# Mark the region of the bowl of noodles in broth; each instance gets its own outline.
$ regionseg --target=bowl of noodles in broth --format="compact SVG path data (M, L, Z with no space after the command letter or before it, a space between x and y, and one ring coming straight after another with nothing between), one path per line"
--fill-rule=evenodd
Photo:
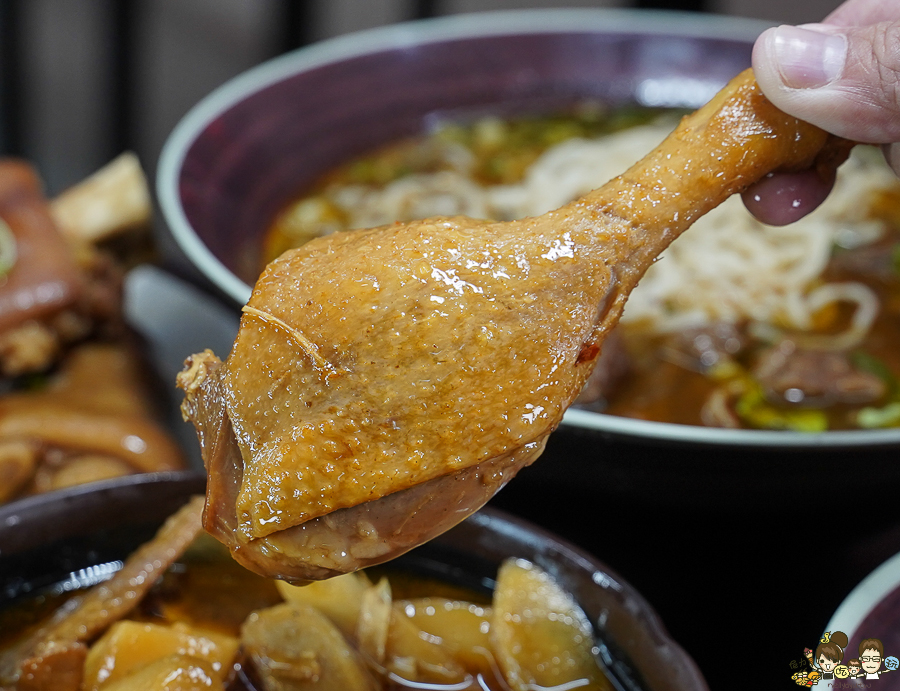
M598 10L537 10L454 16L401 24L329 40L270 61L225 84L190 111L168 139L159 164L157 187L163 213L180 247L200 273L235 304L244 304L264 263L318 235L431 216L460 214L502 220L543 214L607 182L659 144L683 114L702 105L749 62L753 41L766 25L753 20L659 12ZM900 187L876 150L858 148L840 171L834 192L820 209L797 223L781 228L762 225L734 197L707 215L668 248L631 294L619 326L605 344L596 370L560 430L644 447L732 449L737 453L773 448L789 454L859 448L892 454L900 439Z

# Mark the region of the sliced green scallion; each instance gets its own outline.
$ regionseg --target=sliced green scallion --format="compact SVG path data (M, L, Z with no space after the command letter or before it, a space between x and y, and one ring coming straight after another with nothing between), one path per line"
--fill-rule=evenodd
M735 403L735 411L740 418L751 427L758 429L787 430L812 433L824 431L828 429L827 417L824 411L816 409L798 409L788 410L777 408L767 402L761 389L757 386L753 386L744 392Z
M15 264L17 259L17 242L10 226L0 217L0 277L5 277L11 270Z
M870 429L900 427L900 402L892 402L881 408L867 407L859 411L857 415L857 423L861 428Z

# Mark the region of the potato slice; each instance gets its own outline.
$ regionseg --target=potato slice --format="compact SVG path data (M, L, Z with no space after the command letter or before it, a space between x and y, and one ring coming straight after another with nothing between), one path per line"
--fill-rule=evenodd
M38 444L27 439L1 439L0 444L0 504L13 498L33 475L37 467L40 456Z
M185 655L171 655L157 660L112 683L103 687L105 691L224 691L224 685L209 661Z
M440 639L425 632L413 623L398 607L394 606L391 611L390 622L385 648L384 667L388 673L392 673L408 682L430 685L437 687L451 685L458 689L461 683L469 679L474 690L478 688L477 682L454 658L452 651L443 645Z
M355 637L363 599L371 585L366 576L357 572L353 572L322 581L317 581L301 586L292 585L284 581L276 581L277 590L286 601L313 606L336 624L343 634L349 638Z
M51 214L63 236L72 241L95 243L125 230L149 224L152 213L151 195L147 181L137 156L131 152L125 152L83 181L60 194L51 204Z
M91 648L85 661L83 688L87 691L97 691L147 665L170 655L183 655L201 659L209 663L210 670L218 679L223 680L229 671L237 653L239 642L236 638L221 634L197 630L180 623L169 626L127 620L116 623Z
M54 490L134 474L134 468L118 458L100 454L85 454L71 459L50 477L50 488Z
M410 622L430 640L440 645L451 654L453 658L469 672L485 672L491 669L493 656L490 641L490 623L492 616L492 609L468 602L438 597L425 597L394 602L395 615L406 619Z
M501 565L494 594L491 638L495 655L506 680L514 691L527 691L535 686L553 687L585 680L578 689L613 689L595 658L593 631L584 613L571 597L543 570L523 559L509 559Z
M314 608L300 603L285 603L250 615L242 628L242 640L245 651L265 691L373 691L377 686L356 652L329 619Z
M382 578L377 584L368 588L364 594L356 634L356 640L360 650L376 663L380 664L384 662L392 608L392 597L390 585L386 578Z

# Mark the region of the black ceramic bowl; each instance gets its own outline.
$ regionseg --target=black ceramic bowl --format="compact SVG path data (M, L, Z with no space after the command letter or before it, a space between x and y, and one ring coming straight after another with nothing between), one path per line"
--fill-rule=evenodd
M693 662L670 637L648 603L615 573L589 555L533 525L493 510L483 510L447 533L391 564L397 567L484 592L492 587L498 565L509 555L528 559L553 575L578 601L596 628L603 660L621 690L675 691L700 690L708 688ZM51 586L79 587L107 570L95 567L120 560L153 535L162 521L193 495L204 491L204 477L196 474L176 473L131 477L22 500L0 508L0 609Z
M323 172L363 151L423 130L435 117L521 110L550 110L590 97L615 105L627 103L693 108L700 105L749 63L753 41L765 25L756 21L706 15L637 11L591 10L536 10L455 16L392 26L328 40L260 65L219 88L191 110L168 139L159 164L157 188L163 213L175 238L198 271L237 305L246 301L259 270L261 238L277 210ZM538 463L531 478L546 470L550 482L577 475L582 487L607 488L669 503L717 506L780 504L792 501L799 486L827 487L852 453L863 453L883 480L879 487L896 488L900 481L900 464L893 463L900 445L900 429L819 433L721 429L633 420L571 408L550 448L569 468Z

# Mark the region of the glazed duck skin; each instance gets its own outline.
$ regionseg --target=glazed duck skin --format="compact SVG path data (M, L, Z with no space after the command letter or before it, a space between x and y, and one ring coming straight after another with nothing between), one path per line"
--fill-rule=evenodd
M244 462L224 404L224 364L209 351L191 357L180 381L186 392L183 411L196 425L207 467L213 469L207 484L207 499L204 511L204 528L231 549L236 560L257 573L296 581L319 580L382 562L438 535L481 506L521 468L535 459L543 449L544 443L531 444L500 457L349 508L341 509L260 538L246 537L245 527L240 525L236 508L243 477Z
M320 578L383 561L454 525L480 506L520 468L534 460L589 376L605 336L618 320L629 292L663 249L701 215L775 169L833 168L844 159L850 145L778 111L762 96L749 71L739 76L709 104L685 120L664 143L623 175L582 198L544 216L506 223L490 223L457 216L326 236L287 253L266 267L247 305L233 350L224 365L210 353L193 356L179 382L186 392L185 413L198 427L210 477L205 523L242 560L260 573L297 579Z

